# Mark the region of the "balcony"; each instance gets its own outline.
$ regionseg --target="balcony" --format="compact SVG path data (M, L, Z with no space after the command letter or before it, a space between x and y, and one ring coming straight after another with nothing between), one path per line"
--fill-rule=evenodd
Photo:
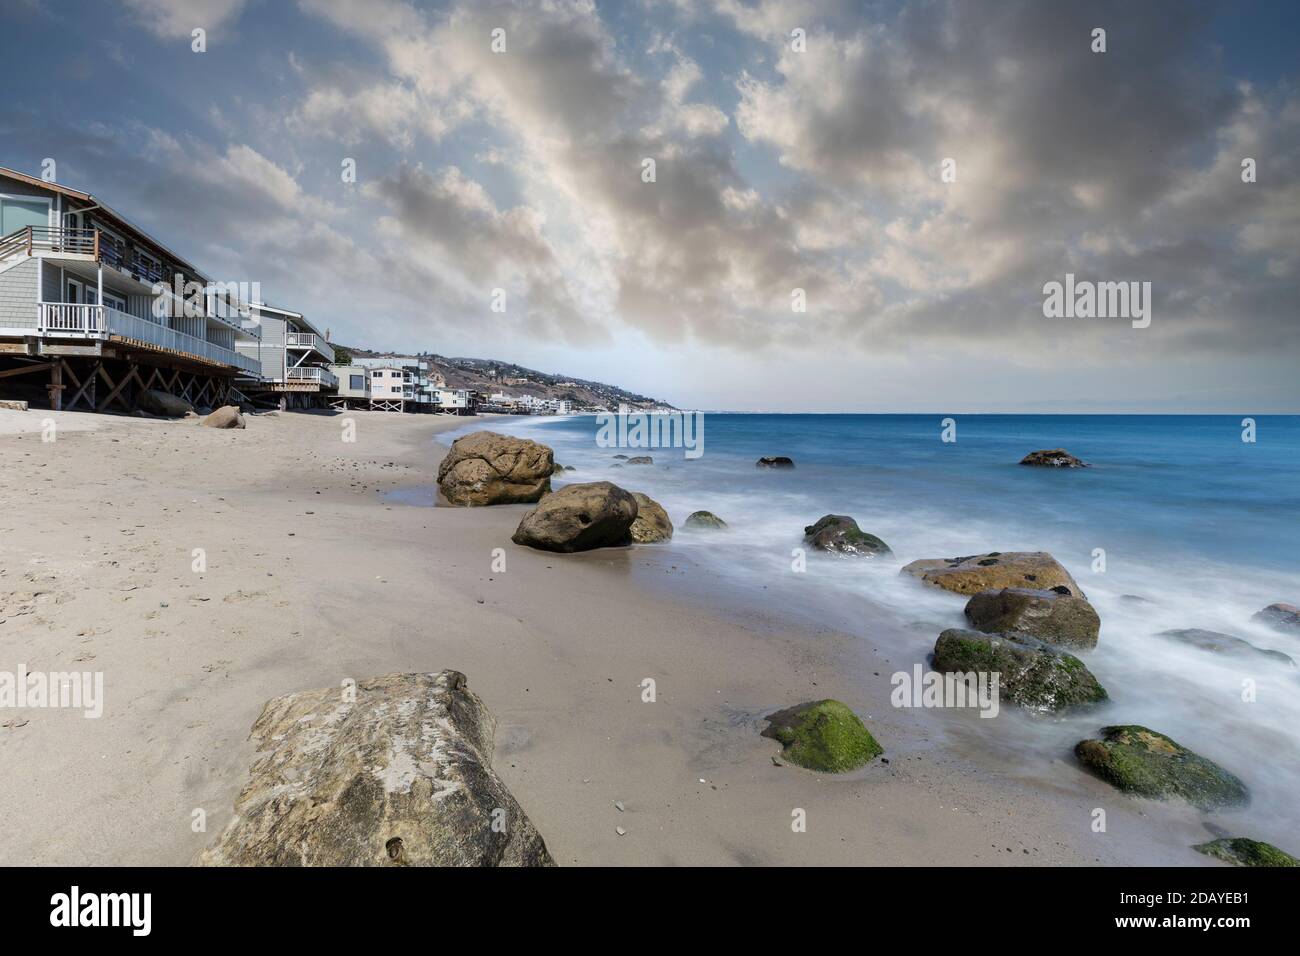
M0 261L21 254L30 256L39 251L90 256L98 260L100 254L100 234L98 230L82 229L69 229L29 226L0 238Z
M290 367L286 371L286 380L290 382L308 382L317 384L323 387L337 387L338 379L331 371L315 366Z
M257 360L216 344L106 306L62 303L38 303L36 332L55 337L78 337L103 339L113 335L136 340L151 345L191 355L260 375L261 367Z
M333 362L335 356L332 347L321 337L314 333L309 333L286 331L285 345L287 349L306 350L314 350L328 361Z

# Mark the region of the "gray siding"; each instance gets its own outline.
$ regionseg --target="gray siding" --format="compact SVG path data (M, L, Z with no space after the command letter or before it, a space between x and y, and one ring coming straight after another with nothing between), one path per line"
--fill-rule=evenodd
M37 320L36 312L38 276L38 260L33 257L0 274L0 327L34 328Z
M285 338L286 324L284 320L271 315L258 313L260 321L261 338L260 357L263 378L271 380L283 381L285 377ZM257 342L248 342L240 341L237 346L237 352L253 358L259 358L259 347Z

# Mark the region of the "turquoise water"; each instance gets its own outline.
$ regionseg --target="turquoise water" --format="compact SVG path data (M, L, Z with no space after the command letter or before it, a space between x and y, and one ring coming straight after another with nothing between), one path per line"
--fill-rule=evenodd
M954 416L956 442L943 442L943 415L708 415L704 419L703 455L692 461L679 449L599 447L595 418L513 418L470 423L464 431L488 428L542 441L555 449L556 460L578 468L554 482L610 480L662 502L679 529L671 542L642 550L709 571L709 579L726 582L717 599L828 617L833 626L849 625L896 662L924 661L940 629L964 624L962 599L898 575L901 565L916 559L1016 550L1049 550L1076 578L1102 617L1101 641L1085 661L1111 693L1112 703L1099 712L1048 719L974 722L981 746L1001 748L1031 768L1068 758L1069 748L1104 723L1144 723L1226 765L1251 785L1255 799L1248 810L1217 814L1219 825L1300 850L1300 684L1300 669L1255 658L1222 657L1155 636L1168 628L1201 628L1225 632L1300 659L1300 640L1251 620L1256 610L1276 601L1300 604L1296 537L1300 527L1300 417L1258 416L1255 443L1242 442L1242 416ZM892 557L856 562L811 554L802 573L792 560L806 526L825 513L848 514L892 546ZM1028 451L1061 446L1093 465L1086 470L1034 469L1017 464ZM718 513L733 529L725 538L682 530L685 515L700 508ZM755 459L776 454L796 460L792 471L757 469ZM652 455L653 465L622 466L615 454Z

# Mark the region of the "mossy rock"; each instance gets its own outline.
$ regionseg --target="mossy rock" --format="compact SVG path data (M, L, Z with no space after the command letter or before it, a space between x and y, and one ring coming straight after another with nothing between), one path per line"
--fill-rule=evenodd
M1300 867L1300 860L1268 843L1247 838L1237 838L1224 838L1193 846L1196 851L1238 866L1255 867Z
M786 709L767 716L770 725L761 733L784 744L783 757L796 765L820 772L839 773L859 768L883 753L883 749L857 715L846 705L836 700L826 699Z
M684 526L688 528L697 529L720 530L728 528L727 522L708 511L698 511L689 515L685 520Z
M873 556L893 553L888 545L879 537L863 531L852 517L843 515L825 515L813 524L804 528L805 540L816 549L843 555Z
M1085 767L1122 791L1156 799L1180 798L1203 810L1246 804L1249 800L1249 790L1240 779L1215 763L1189 750L1163 734L1138 725L1120 725L1101 728L1102 739L1081 740L1075 747L1075 754Z
M976 673L999 673L999 698L1034 711L1053 713L1069 708L1099 704L1109 699L1107 692L1092 673L1077 657L1023 634L992 634L956 628L941 632L934 649L934 663L936 671L961 674Z

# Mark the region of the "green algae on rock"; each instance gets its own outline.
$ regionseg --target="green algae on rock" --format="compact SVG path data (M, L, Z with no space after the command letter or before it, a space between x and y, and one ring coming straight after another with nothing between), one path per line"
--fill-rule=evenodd
M1249 802L1249 790L1239 778L1213 762L1191 751L1164 735L1139 725L1117 725L1101 728L1102 739L1082 740L1075 746L1075 753L1081 763L1099 777L1122 791L1156 799L1180 798L1205 811Z
M857 715L843 703L832 698L791 707L768 716L769 726L761 733L784 744L783 757L792 763L816 771L834 773L846 772L862 766L883 753L883 749Z
M1088 668L1076 657L1024 634L991 634L952 627L941 633L934 648L934 664L937 671L956 674L981 673L1000 675L997 690L1000 698L1034 711L1053 713L1067 708L1102 703L1109 695Z
M728 528L727 522L708 511L697 511L690 514L685 521L685 527L693 529L714 529L719 530Z
M1270 844L1247 838L1237 838L1223 838L1192 846L1196 851L1238 866L1255 867L1300 867L1300 860Z

